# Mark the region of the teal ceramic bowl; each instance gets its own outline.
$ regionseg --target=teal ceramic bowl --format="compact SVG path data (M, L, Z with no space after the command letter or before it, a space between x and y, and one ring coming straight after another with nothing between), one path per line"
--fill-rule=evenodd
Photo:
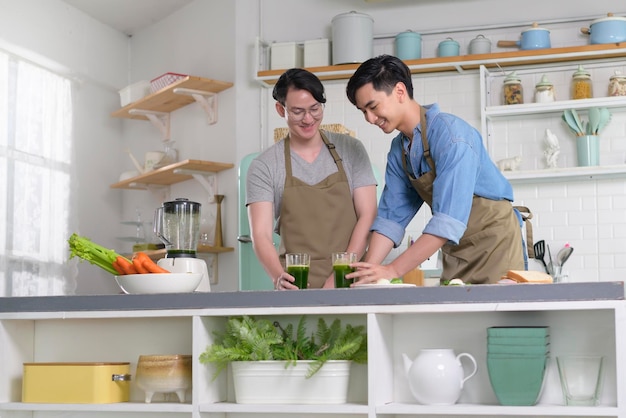
M536 355L544 355L549 353L549 345L536 345L538 346L530 345L501 345L488 343L487 348L487 352L490 354L529 355L533 356Z
M487 328L487 333L488 337L545 337L549 336L549 327L545 326L523 326L511 327L497 326Z
M544 357L549 356L550 352L546 350L546 352L538 354L530 354L508 353L487 353L488 358L494 358L509 359L513 357L523 359L534 359L538 357Z
M548 362L548 356L508 356L488 355L487 360L488 372L491 385L500 404L506 406L532 406L537 403L542 390Z
M528 345L533 346L544 346L550 343L549 336L541 337L500 337L492 336L487 338L488 344L507 345L522 346Z

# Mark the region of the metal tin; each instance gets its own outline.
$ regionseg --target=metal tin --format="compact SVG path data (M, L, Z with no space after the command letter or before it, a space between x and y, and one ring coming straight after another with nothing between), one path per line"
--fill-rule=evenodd
M460 47L458 42L451 38L446 38L445 40L439 43L438 48L438 57L458 56L460 51Z
M471 56L471 54L486 54L491 53L491 41L485 37L481 34L476 36L475 38L470 41L468 48L468 52Z
M351 11L346 13L339 14L332 19L332 57L333 65L352 63L360 63L365 61L373 56L373 18L366 14Z
M28 403L49 403L102 404L125 402L129 401L130 387L130 363L126 362L113 363L95 362L73 362L69 363L23 363L22 402Z
M396 56L402 60L406 60L421 59L421 41L422 43L421 35L409 30L396 35L395 40Z

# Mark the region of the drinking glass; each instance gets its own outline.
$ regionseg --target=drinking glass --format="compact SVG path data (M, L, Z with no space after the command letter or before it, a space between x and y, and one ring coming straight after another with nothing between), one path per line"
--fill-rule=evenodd
M353 263L358 261L356 253L348 252L336 252L332 254L332 261L334 273L335 288L349 288L354 281L354 279L346 279L344 276L355 271L356 269L350 267L349 264Z
M286 256L286 265L287 273L295 278L294 284L300 289L307 289L308 285L308 277L310 265L310 256L306 253L288 253Z
M561 384L565 400L566 405L585 406L595 406L599 404L599 398L602 390L603 370L603 356L597 355L562 355L557 357L557 362Z

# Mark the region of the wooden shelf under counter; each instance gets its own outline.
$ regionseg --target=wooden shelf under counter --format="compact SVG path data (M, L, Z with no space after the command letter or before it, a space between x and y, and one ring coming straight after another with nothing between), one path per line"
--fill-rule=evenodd
M626 42L622 43L601 44L534 50L518 50L506 52L496 52L488 54L481 54L447 57L425 58L421 59L404 61L410 69L412 74L454 71L476 70L482 65L489 68L550 63L554 63L626 57ZM316 74L322 80L340 80L350 78L360 64L345 64L321 67L311 67L306 69ZM280 76L286 70L270 70L257 72L257 79L269 85L275 84Z
M184 160L128 179L112 184L110 188L142 190L145 190L148 185L167 186L192 179L193 175L189 172L210 173L214 173L228 169L233 168L235 164L197 160Z
M169 113L182 107L189 105L195 101L193 96L186 94L177 94L174 89L180 88L201 91L209 93L218 93L233 86L233 83L193 76L186 76L186 77L171 84L162 89L132 103L127 105L122 108L112 112L111 116L121 118L148 120L148 117L144 114L134 114L130 111L134 109L145 111Z

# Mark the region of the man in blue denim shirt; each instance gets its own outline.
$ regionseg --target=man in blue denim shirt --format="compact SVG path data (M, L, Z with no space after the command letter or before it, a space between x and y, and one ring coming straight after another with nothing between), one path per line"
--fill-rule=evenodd
M385 133L400 132L393 140L388 155L384 190L379 203L378 215L371 229L373 233L365 262L352 264L359 269L352 277L358 278L358 283L371 283L383 278L400 277L419 265L441 248L443 255L442 283L457 277L468 283L495 283L509 270L524 270L524 257L519 219L512 206L513 196L512 188L490 158L483 144L480 133L465 121L453 115L441 112L438 105L420 106L413 98L413 89L410 71L401 60L393 56L383 55L369 60L362 64L347 83L347 97L364 115L367 121L380 127ZM425 201L431 207L432 217L415 243L388 265L380 265L391 249L401 244L407 226Z

